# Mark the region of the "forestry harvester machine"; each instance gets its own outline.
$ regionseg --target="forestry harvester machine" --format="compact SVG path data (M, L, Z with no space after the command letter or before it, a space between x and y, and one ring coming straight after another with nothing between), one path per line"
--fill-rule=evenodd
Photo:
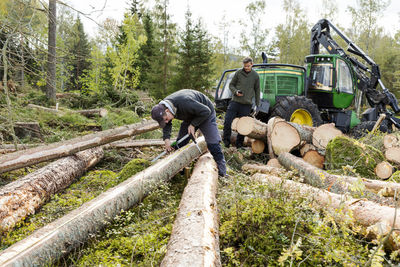
M253 65L253 69L260 75L261 103L257 113L257 118L266 122L270 117L277 116L281 117L288 121L313 126L333 122L335 126L344 132L352 131L355 135L364 131L372 129L381 114L386 114L385 118L380 126L381 131L391 131L393 126L400 129L400 120L393 115L400 112L397 99L382 83L379 67L363 50L356 45L343 33L328 20L322 19L311 29L311 55L306 57L304 66L285 64L267 63L267 56L262 52L263 63ZM226 108L232 96L228 86L237 68L224 71L216 89L215 98L217 109L222 110ZM348 45L346 53L332 37L330 33L331 28ZM359 117L362 101L364 95L370 107ZM320 54L320 44L324 47L329 54ZM366 65L349 53L355 55L367 63ZM379 84L382 90L376 89ZM387 106L391 107L392 111L388 110Z

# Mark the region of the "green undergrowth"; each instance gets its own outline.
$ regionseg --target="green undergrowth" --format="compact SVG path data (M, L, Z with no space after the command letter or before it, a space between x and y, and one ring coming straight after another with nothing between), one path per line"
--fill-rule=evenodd
M251 180L249 176L244 175L230 168L230 177L225 179L219 190L218 199L218 205L220 213L220 246L222 265L227 266L363 266L373 254L377 247L376 243L367 242L355 232L351 224L337 224L333 218L341 212L330 214L324 211L314 209L311 200L291 197L288 192L282 189L280 185L276 186L261 184ZM374 263L389 264L389 256L380 251L374 255ZM378 264L372 266L382 266Z
M49 201L35 214L30 216L13 230L0 237L0 249L4 249L28 236L35 230L61 217L67 213L80 206L84 203L94 198L103 192L110 188L112 188L136 173L148 167L150 164L147 160L139 159L133 159L118 173L107 170L97 170L89 172L87 175L82 177L64 191L53 195Z
M106 229L94 235L83 249L69 256L62 265L71 266L158 266L164 256L171 231L174 219L186 181L182 176L178 174L168 183L163 184L155 190L137 206L123 213L115 218L113 222L109 223Z

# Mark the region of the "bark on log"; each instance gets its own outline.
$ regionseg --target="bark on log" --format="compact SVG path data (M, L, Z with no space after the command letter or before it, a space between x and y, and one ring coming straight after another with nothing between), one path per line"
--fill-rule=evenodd
M315 146L320 149L325 149L329 141L337 136L342 136L343 134L342 132L335 127L334 123L328 123L330 124L325 124L318 126L315 130L313 134L312 143Z
M80 110L74 110L73 113L78 113L82 115L87 117L96 116L96 115L102 117L103 117L107 116L108 112L107 109L103 108L99 108L99 109Z
M46 161L74 154L77 152L90 148L102 145L132 136L156 129L159 127L156 121L151 120L140 123L134 124L87 135L65 141L55 143L44 146L37 147L4 155L0 157L0 173L2 173L35 164Z
M266 166L279 168L283 168L283 167L279 162L277 158L273 158L269 160L268 161L266 165Z
M273 131L273 129L276 123L280 121L285 121L285 120L279 117L272 117L272 118L268 120L267 127L267 138L268 150L270 159L272 159L276 158L272 147L272 143L271 139L272 139L271 135Z
M64 255L74 250L87 240L90 234L96 232L102 228L113 218L123 210L127 210L139 202L161 183L167 181L196 158L206 151L206 144L203 136L196 140L202 152L199 151L195 144L191 143L165 158L143 171L133 176L117 186L108 190L97 197L61 218L36 231L31 235L23 240L13 245L0 253L0 266L42 266L47 264L51 261L55 261Z
M54 194L59 191L68 187L76 178L81 176L86 171L97 163L104 155L102 148L93 148L88 150L82 151L76 154L56 161L14 182L8 184L0 188L0 232L7 231L14 227L18 222L22 220L27 216L34 213L46 201Z
M238 122L240 118L238 117L236 118L232 121L231 128L232 131L237 131L237 122Z
M245 116L240 118L237 123L237 132L242 135L247 136L251 138L262 140L266 140L267 136L267 124L264 123L252 117Z
M390 178L394 171L394 169L392 165L386 161L381 161L383 162L378 163L375 168L375 173L377 177L384 180Z
M325 157L315 150L309 150L302 156L303 160L316 167L323 170L324 166Z
M294 198L312 198L315 206L325 210L329 210L337 222L344 222L349 223L349 218L353 218L353 224L362 226L362 234L371 239L376 239L382 236L386 236L394 225L394 229L400 229L400 215L395 208L380 205L371 201L361 199L345 198L342 195L329 192L296 182L289 180L283 180L277 177L258 173L251 177L256 180L274 185L278 185L281 187ZM393 235L389 238L389 242L384 246L391 250L396 250L400 248L400 244L395 241L400 234L400 230L395 230Z
M387 148L384 154L385 158L389 161L396 164L400 164L400 147L389 147L391 148Z
M285 171L283 168L267 166L268 165L250 164L245 164L242 166L242 170L246 172L253 173L257 172L265 174L270 174L279 176L280 175L286 172Z
M279 161L287 170L296 169L304 176L304 182L311 185L315 187L321 188L336 193L342 194L349 193L350 195L358 197L359 193L351 189L351 185L348 180L343 177L335 175L332 175L306 162L301 158L299 158L289 153L282 153L278 158ZM389 198L384 198L380 197L374 193L364 190L362 193L365 198L384 204L394 206L395 204L394 200Z
M179 207L179 210L174 223L166 254L160 266L180 266L184 267L189 266L221 266L219 251L219 241L218 212L216 198L218 183L218 176L216 164L209 152L198 160L186 187L185 187Z
M105 146L105 148L133 148L138 147L157 146L164 146L165 144L165 142L161 139L143 139L141 140L123 141L119 141L111 143ZM174 142L175 140L176 139L171 139L171 142Z
M312 135L315 128L307 126L288 122L284 121L278 121L275 125L271 134L271 142L272 148L275 154L279 156L281 153L288 152L292 151L301 147L306 143L312 143Z

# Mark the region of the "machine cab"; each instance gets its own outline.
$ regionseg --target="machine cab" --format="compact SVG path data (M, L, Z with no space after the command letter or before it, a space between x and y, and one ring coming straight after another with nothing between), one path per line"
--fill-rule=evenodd
M351 105L355 95L355 79L352 70L344 59L337 55L311 55L306 58L308 75L308 97L321 108L347 108Z

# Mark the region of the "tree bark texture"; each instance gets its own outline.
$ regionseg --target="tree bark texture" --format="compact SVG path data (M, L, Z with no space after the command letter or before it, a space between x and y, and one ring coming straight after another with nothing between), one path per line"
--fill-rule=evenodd
M31 235L23 240L13 245L0 253L0 266L42 266L47 264L51 261L55 261L64 255L72 251L86 241L91 233L94 233L104 227L108 222L122 211L130 209L134 205L138 203L161 183L167 181L196 158L206 151L206 144L203 136L196 140L202 152L199 151L195 144L191 143L165 158L159 161L145 170L129 178L117 186L108 190L89 202L87 202L77 209L36 231Z
M286 172L285 169L277 167L267 166L268 165L252 164L245 164L242 166L242 170L246 172L253 173L257 172L267 174L277 175L278 176Z
M56 0L49 0L48 19L48 60L47 64L46 95L48 99L56 100L56 33L57 33L56 29L57 25L56 20L57 16L56 15Z
M283 180L275 176L257 173L253 175L253 179L266 183L280 186L294 198L308 198L313 200L313 205L331 213L337 222L344 222L348 223L349 218L353 218L354 224L362 226L362 234L372 239L376 239L381 236L388 235L393 225L396 229L389 239L389 243L385 244L388 249L395 250L400 249L400 244L395 242L396 238L400 235L400 214L392 207L383 206L373 202L362 199L347 198L342 195L330 192L289 180Z
M218 176L216 164L211 155L208 153L201 157L198 161L183 193L178 212L174 224L168 245L166 254L160 266L180 266L184 267L189 266L221 266L219 251L219 227L218 212L216 198L218 183Z
M78 113L84 116L89 117L97 115L101 117L103 117L107 116L108 112L107 109L101 108L97 109L81 110L76 110L72 112L77 113Z
M252 117L245 116L240 118L237 123L237 131L239 134L247 136L251 138L262 140L266 140L267 136L267 124L264 123Z
M342 194L348 193L353 196L357 196L361 193L356 191L351 190L351 186L350 181L341 176L336 175L332 175L306 162L301 158L299 158L289 153L282 153L278 158L279 162L287 169L297 169L304 177L304 182L313 186L320 188L325 189L331 192ZM363 189L362 196L370 200L376 201L376 202L389 205L395 205L394 199L380 197L374 193Z
M0 188L0 232L8 231L27 216L34 213L38 208L54 194L63 189L67 188L76 178L81 176L88 169L100 161L104 154L103 149L99 148L94 148L79 152L76 154L56 161L14 182L8 184Z
M150 120L152 121L145 121L141 123L133 124L112 129L75 138L65 141L55 143L44 146L37 147L4 155L0 157L0 173L2 173L24 167L34 164L71 155L83 150L102 145L132 136L157 129L159 127L156 121Z
M111 143L105 146L105 148L132 148L139 147L158 146L164 146L165 144L165 142L161 139L143 139L141 140L123 141L119 141ZM176 140L172 139L171 138L171 142L173 142Z
M312 144L318 148L319 149L325 149L330 140L336 137L337 136L342 136L343 134L341 131L334 126L334 123L330 123L328 124L324 124L317 127L314 131L312 139Z

